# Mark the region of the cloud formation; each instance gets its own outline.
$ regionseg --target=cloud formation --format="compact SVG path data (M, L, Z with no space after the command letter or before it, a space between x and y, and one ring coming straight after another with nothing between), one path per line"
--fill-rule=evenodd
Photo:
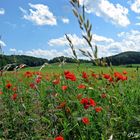
M140 31L136 30L132 30L128 32L124 32L118 33L118 37L120 41L114 40L113 39L102 36L101 36L94 34L93 33L93 37L92 44L94 45L95 41L98 47L98 56L101 57L113 55L121 52L130 51L140 51ZM77 51L79 47L80 48L90 52L90 48L86 46L88 45L87 44L84 39L81 38L74 34L69 36L74 45ZM68 45L68 43L65 37L66 36L64 36L57 39L52 39L47 43L51 46L59 46L59 47ZM80 57L80 53L78 53L79 55Z
M136 13L140 13L140 0L135 0L135 1L131 6L131 10L135 12Z
M0 8L0 15L4 15L5 14L5 10L2 8Z
M86 43L85 39L79 37L75 34L71 35L72 34L68 34L68 35L72 42L74 46L78 47L81 46L79 47L83 47L87 46L87 41ZM49 40L48 44L50 45L48 46L65 46L67 45L68 47L68 42L65 36L55 39L53 39ZM92 43L95 44L96 41L96 43L98 42L107 43L114 42L114 41L113 39L102 36L101 36L94 34L93 35Z
M5 47L7 45L2 41L0 39L0 45L1 47Z
M132 30L128 32L122 32L118 34L119 39L121 40L119 41L115 41L106 45L101 45L100 47L100 44L98 48L99 50L99 56L108 56L123 52L128 51L140 51L140 31L136 30Z
M54 26L52 25L57 25L57 21L56 18L51 11L50 11L48 6L47 5L39 4L33 4L29 3L29 7L30 5L31 9L29 9L29 12L26 10L20 7L20 9L24 15L23 14L23 18L32 22L36 24L37 25L43 26L44 25L49 25Z
M69 23L69 19L67 18L63 18L61 19L63 23L68 24Z
M108 38L101 36L96 35L96 40L98 40L97 44L98 48L98 57L102 57L114 55L122 52L129 51L140 51L140 31L136 30L132 30L128 32L122 32L118 34L119 41L112 40L111 38ZM60 50L60 48L53 49L53 48L49 50L41 49L34 49L25 51L21 50L17 50L14 48L10 50L13 51L17 54L22 54L31 56L40 57L44 58L51 59L55 57L61 56L72 57L72 52L69 46L62 50ZM79 48L83 49L83 50L91 52L90 48L86 46L85 41L81 38L77 36L74 34L75 35L71 35L71 39L76 39L74 41L76 44L75 48L79 59L84 59L87 57L84 57L78 49ZM50 46L56 46L56 45L61 47L62 46L68 45L67 41L66 41L65 37L61 37L61 38L50 40ZM101 42L103 41L104 43Z
M136 23L135 25L140 26L140 23Z
M71 52L70 48L66 49L62 50L64 51L59 51L55 49L48 50L42 49L38 48L40 49L34 49L26 51L20 50L14 49L16 48L11 48L10 51L11 52L17 55L17 54L20 55L25 55L37 57L42 58L53 59L51 58L62 56L67 56L71 57Z
M118 25L124 27L128 26L130 23L130 19L129 21L128 14L129 10L125 7L121 6L123 5L118 4L114 4L110 2L107 0L79 0L80 4L82 5L84 4L86 8L86 12L89 13L94 13L96 16L101 17L108 21L111 21L113 24Z

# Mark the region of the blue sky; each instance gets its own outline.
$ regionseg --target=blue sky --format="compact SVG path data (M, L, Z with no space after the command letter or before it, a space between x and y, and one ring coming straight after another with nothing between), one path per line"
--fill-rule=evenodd
M66 39L64 35L68 34L72 41L80 59L82 56L78 50L79 48L86 51L90 51L84 39L82 39L82 33L78 25L77 21L72 12L72 8L68 0L11 0L13 1L5 0L0 0L0 34L2 37L0 43L2 47L4 54L23 54L50 59L54 57L63 55L71 57L72 56L70 48ZM140 0L79 0L81 5L84 4L86 8L86 15L90 20L93 26L92 30L93 38L93 45L96 43L98 45L99 57L111 55L126 51L140 51Z

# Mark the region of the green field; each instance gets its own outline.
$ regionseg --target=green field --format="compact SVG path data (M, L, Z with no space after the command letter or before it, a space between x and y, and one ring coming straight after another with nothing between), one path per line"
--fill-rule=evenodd
M41 71L43 72L54 73L52 72L57 73L61 73L65 70L69 70L74 72L85 71L89 72L92 71L97 72L101 72L105 73L111 71L111 68L110 67L94 66L90 63L79 64L81 65L71 63L62 65L59 63L55 63L57 64L49 64L43 68L42 69ZM133 67L119 66L112 66L113 70L116 71L120 71L120 72L124 70L125 70L131 73L136 72L137 66L139 66L138 64L136 65L131 66ZM41 67L41 66L37 67L28 67L21 70L23 71L39 71Z
M0 140L140 140L140 48L140 32L137 28L140 23L138 23L140 8L139 0L126 2L118 2L106 0L93 1L91 0L81 0L55 1L33 1L29 3L19 1L12 5L3 1L0 7L1 29L1 34L4 34L4 43L0 34ZM71 16L73 12L74 18Z
M29 67L21 69L17 71L5 71L0 78L0 129L0 138L3 140L17 139L42 140L56 140L60 138L60 140L100 140L98 139L106 140L112 137L114 140L138 139L140 138L140 113L140 93L139 95L140 79L139 71L134 68L127 68L123 66L117 67L101 67L93 66L90 64L81 64L78 68L78 64L67 64L63 66L59 66L59 64L54 64L52 65L47 65L40 71L40 67Z

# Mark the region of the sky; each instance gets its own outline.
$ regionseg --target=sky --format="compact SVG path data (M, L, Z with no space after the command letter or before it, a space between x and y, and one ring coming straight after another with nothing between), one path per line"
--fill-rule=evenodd
M66 39L65 34L68 34L73 43L79 58L84 58L80 52L79 49L86 51L90 51L90 49L85 41L82 37L83 32L80 30L79 25L76 18L72 12L72 7L69 1L70 0L7 0L0 0L0 33L1 37L0 44L2 48L4 54L8 54L27 55L44 58L51 59L55 57L61 56L65 56L72 57L72 52L70 48ZM92 43L94 47L95 43L98 47L98 57L101 57L113 55L123 52L128 51L140 51L140 0L79 0L81 7L84 3L85 6L86 16L90 21L92 25L92 34L93 36Z

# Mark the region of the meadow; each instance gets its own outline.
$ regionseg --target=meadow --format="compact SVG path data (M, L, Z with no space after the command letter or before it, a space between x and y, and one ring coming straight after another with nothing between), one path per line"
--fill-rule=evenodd
M117 66L105 67L106 63L105 59L98 60L98 47L92 42L93 36L92 29L92 25L89 20L85 16L85 7L80 5L79 1L75 0L69 0L72 6L72 10L78 22L80 28L82 32L82 35L91 51L87 51L80 49L79 50L84 57L88 57L89 60L98 66L94 66L91 64L77 64L80 62L74 46L69 36L65 34L67 40L72 51L72 54L77 63L69 64L60 63L60 64L44 65L40 67L30 67L24 68L21 66L13 71L0 71L0 140L119 140L140 139L140 71L137 66L130 68L123 66ZM102 63L102 66L97 65Z
M92 66L92 64L80 64L80 66L76 64L66 64L64 65L54 64L52 65L47 65L43 67L27 68L20 69L17 71L4 72L0 78L0 138L3 140L21 140L25 139L30 140L101 140L115 140L140 139L140 96L139 92L140 82L140 73L136 68L116 67L106 67Z

